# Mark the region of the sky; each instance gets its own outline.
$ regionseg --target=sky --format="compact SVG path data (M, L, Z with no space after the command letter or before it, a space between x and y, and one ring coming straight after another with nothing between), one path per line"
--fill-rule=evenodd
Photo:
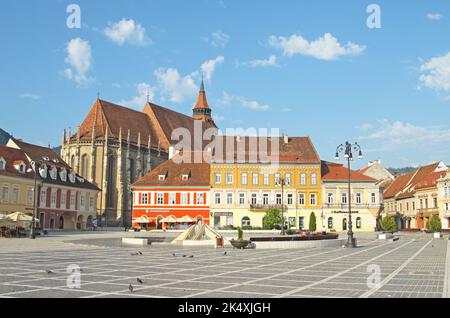
M203 74L209 103L218 126L223 130L227 128L275 128L291 136L310 136L322 160L333 160L337 146L345 141L358 142L364 153L364 160L354 163L357 168L365 166L369 160L380 160L388 167L416 166L441 160L450 162L450 2L443 0L387 1L213 0L161 0L97 1L18 0L2 1L0 15L0 127L17 137L33 143L56 146L60 145L63 128L79 126L97 97L141 111L148 97L152 102L191 115Z

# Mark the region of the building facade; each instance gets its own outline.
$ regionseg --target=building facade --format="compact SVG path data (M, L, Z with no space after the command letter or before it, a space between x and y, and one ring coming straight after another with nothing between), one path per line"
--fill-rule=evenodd
M444 228L450 229L450 169L448 169L446 175L441 178L437 180L438 196L438 200L440 215L442 222Z
M211 110L207 103L203 82L199 95L199 99L194 108L192 117L182 114L152 103L147 102L142 112L108 102L100 99L96 100L86 118L75 133L68 130L63 131L61 157L72 166L76 172L97 186L102 190L101 195L97 202L96 210L101 223L113 226L130 224L132 207L131 184L168 159L169 155L169 148L172 143L172 133L178 128L184 128L193 134L198 122L202 130L216 127L211 115Z
M353 231L358 232L358 231L371 232L377 230L377 222L384 207L382 189L378 184L378 180L367 176L359 172L354 171L350 171L351 181L351 195L349 196L348 183L349 169L340 164L326 162L322 162L322 186L323 196L321 219L322 223L328 230L343 231L347 231L349 223L349 203L351 204L352 214Z
M24 200L21 204L15 206L17 211L26 213L30 215L34 214L34 181L35 173L37 173L36 180L37 180L36 193L38 194L36 202L37 216L40 226L45 229L80 230L90 226L96 217L95 206L99 190L96 186L85 180L78 175L51 149L30 144L11 138L8 142L6 146L14 150L15 153L22 153L22 156L14 161L14 165L17 165L23 176L29 179L24 185L23 190L26 186L26 194L22 193ZM12 197L13 203L18 199L13 189ZM34 162L40 162L36 166ZM18 192L20 198L20 189Z
M210 223L210 187L209 183L210 173L210 165L207 163L177 163L172 159L165 162L155 169L147 174L132 185L133 195L133 227L156 229L179 228L201 221L209 225Z
M283 212L288 227L294 229L304 229L308 227L309 217L312 212L320 216L322 195L321 186L321 166L320 159L309 137L291 137L285 136L280 138L269 138L271 142L275 141L279 150L276 157L270 162L262 162L261 158L262 148L258 146L256 160L250 160L252 150L248 148L252 141L252 137L234 137L234 153L239 149L246 149L247 157L243 160L239 160L239 154L234 155L231 161L224 157L229 151L224 145L223 157L213 156L211 164L211 213L214 227L219 228L229 226L249 228L262 228L266 211L270 208L276 208ZM254 144L261 145L261 141L259 140Z

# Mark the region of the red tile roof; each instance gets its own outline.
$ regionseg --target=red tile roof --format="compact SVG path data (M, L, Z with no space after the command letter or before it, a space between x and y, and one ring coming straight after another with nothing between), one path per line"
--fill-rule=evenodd
M137 181L131 186L136 187L188 187L199 186L210 187L210 164L205 162L197 163L178 163L179 156L172 159L167 161L166 161ZM183 180L183 175L189 175L188 180ZM164 175L166 179L160 180L159 175Z
M322 161L322 181L347 181L349 176L349 169L340 164ZM361 173L350 169L350 176L352 181L371 182L376 182L378 181Z
M437 180L445 176L446 176L447 172L445 171L441 171L439 172L434 172L430 174L424 178L417 184L416 189L423 189L427 188L434 187L437 185Z
M215 149L213 151L213 163L223 163L228 161L231 152L235 153L230 158L234 163L241 160L246 163L251 162L260 162L265 161L265 156L273 156L273 161L283 163L321 163L320 159L309 137L287 137L289 142L285 143L285 137L252 137L222 136L216 136L216 144L222 146L222 151ZM241 150L245 154L241 155Z
M2 158L6 161L6 165L5 170L0 170L0 175L4 176L13 177L20 177L32 179L34 178L34 172L28 173L30 172L20 173L14 166L14 164L19 161L24 163L26 166L25 172L31 167L27 158L24 152L18 149L12 148L5 146L0 146L0 158Z
M416 172L412 172L407 174L398 176L391 184L390 186L385 189L384 194L384 198L387 199L395 197L400 192L405 188L412 178Z

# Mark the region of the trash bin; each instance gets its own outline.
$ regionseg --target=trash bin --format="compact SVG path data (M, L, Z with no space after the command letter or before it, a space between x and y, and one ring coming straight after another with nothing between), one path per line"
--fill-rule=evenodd
M223 241L224 243L223 238L224 237L216 237L216 244L215 248L223 248L224 246Z

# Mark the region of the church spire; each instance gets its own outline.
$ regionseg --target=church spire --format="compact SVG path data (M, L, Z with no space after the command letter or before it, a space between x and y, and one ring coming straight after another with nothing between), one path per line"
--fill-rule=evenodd
M195 120L199 120L205 122L213 122L212 115L211 117L212 111L209 106L207 100L203 77L202 79L199 94L197 101L193 109L193 117Z

